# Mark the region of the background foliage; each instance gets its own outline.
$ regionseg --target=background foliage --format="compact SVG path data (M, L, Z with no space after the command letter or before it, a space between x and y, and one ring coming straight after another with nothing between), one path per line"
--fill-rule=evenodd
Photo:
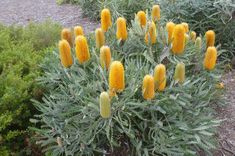
M58 39L61 27L48 21L41 24L31 24L24 28L19 26L14 26L8 27L0 25L0 100L0 155L6 156L9 155L18 155L20 154L25 155L26 150L23 150L27 143L26 138L28 138L28 127L30 124L29 119L36 111L29 99L34 98L40 100L43 91L41 87L35 83L35 79L41 75L41 71L38 65L47 51L49 51L48 47L53 47L56 40Z
M102 69L99 62L99 49L95 48L94 34L88 35L89 46L91 54L91 60L82 66L74 59L74 63L72 67L68 69L64 69L60 63L58 52L57 50L48 56L42 66L46 74L39 79L40 84L48 87L49 93L43 98L43 102L35 101L35 105L41 114L35 116L34 122L43 124L40 129L34 129L41 134L38 141L50 155L101 155L103 154L124 155L195 155L199 151L204 151L207 155L211 155L211 149L216 148L215 137L215 128L219 125L220 121L214 119L213 113L215 105L221 102L220 96L224 90L215 89L215 85L219 82L221 72L220 68L222 64L218 64L213 72L208 72L204 70L202 64L206 48L204 37L202 49L198 50L194 45L193 41L188 42L184 55L178 56L171 55L170 46L166 46L166 35L164 19L158 25L158 36L156 45L150 46L144 42L144 37L147 30L140 27L137 21L133 21L132 25L129 29L128 39L124 42L117 41L115 35L115 24L106 34L106 44L111 47L113 60L119 60L123 62L125 69L126 87L123 93L120 94L112 99L112 116L108 119L102 119L99 113L99 96L101 92L108 90L108 71ZM167 70L167 87L165 91L160 93L156 93L156 97L152 101L147 101L142 98L141 88L143 77L147 74L152 74L155 65L159 63L165 63ZM172 79L175 67L178 62L184 62L186 66L186 81L181 85ZM225 51L219 50L219 55Z

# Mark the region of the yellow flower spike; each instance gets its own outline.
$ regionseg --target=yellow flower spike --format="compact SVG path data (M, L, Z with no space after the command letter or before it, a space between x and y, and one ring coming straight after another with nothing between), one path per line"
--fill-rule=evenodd
M137 16L141 26L144 26L142 27L146 26L147 22L147 20L146 15L144 11L139 11L137 14Z
M206 43L207 47L214 46L215 40L215 32L212 30L208 30L210 31L207 31L205 35L206 37Z
M148 40L150 37L151 43L151 44L155 44L156 43L157 35L156 26L154 22L150 22L149 27L149 29L145 36L145 41L147 45L149 41Z
M60 41L59 44L59 49L61 62L64 67L67 68L71 66L72 66L73 62L73 59L71 53L71 49L69 43L68 44L67 40L64 40L64 39Z
M185 34L185 44L187 44L189 40L189 38L190 38L188 34Z
M146 75L143 80L142 89L142 94L144 98L144 99L149 100L153 99L155 94L154 87L154 80L153 76L149 75Z
M110 27L112 26L111 14L109 9L103 9L101 12L101 27L104 32L106 32L109 28Z
M190 34L190 38L193 42L194 41L196 40L196 36L197 36L195 31L192 31Z
M188 23L182 22L184 23L180 23L184 26L185 32L186 33L190 32L189 31L189 27Z
M83 28L80 26L76 26L75 28L74 26L74 31L75 37L76 37L80 35L84 35Z
M101 65L102 67L107 69L108 71L111 61L111 52L109 47L107 46L102 46L100 49L100 59Z
M153 5L152 10L151 16L152 14L152 19L155 23L156 20L160 20L160 6L158 5Z
M117 61L113 61L115 62L112 62L110 66L109 77L109 90L113 92L122 92L124 90L125 86L125 85L124 68L121 62Z
M102 47L105 43L105 36L103 30L101 28L97 28L95 31L96 43L96 48L99 49L101 48L99 47Z
M117 28L116 35L117 39L123 40L123 41L127 39L128 34L127 31L126 22L125 18L121 17L120 16L117 20Z
M202 46L202 41L201 37L197 37L195 42L195 46L200 50Z
M109 95L107 92L102 92L100 95L100 114L102 118L109 118L111 115L111 107Z
M76 52L76 56L80 64L81 64L89 60L90 59L90 55L88 46L86 37L79 35L81 36L76 37L75 44L76 44L75 48Z
M165 89L166 85L166 70L165 65L161 64L158 65L157 64L154 70L154 80L155 90L162 91Z
M182 83L184 82L185 78L185 64L183 63L178 63L176 66L175 70L174 79L179 82Z
M61 39L63 39L67 40L71 47L73 44L72 37L72 33L70 29L64 28L61 32Z
M168 33L168 43L169 45L172 41L172 37L175 25L173 22L169 22L166 24L166 28Z
M216 64L217 56L217 51L215 47L208 47L206 52L205 54L204 63L204 67L205 69L211 71L209 70L213 70Z
M179 24L177 25L176 25L173 32L172 43L172 50L173 54L182 54L184 52L185 44L185 30L183 25Z
M215 88L216 86L216 89L224 89L224 83L222 82L217 84L216 84Z

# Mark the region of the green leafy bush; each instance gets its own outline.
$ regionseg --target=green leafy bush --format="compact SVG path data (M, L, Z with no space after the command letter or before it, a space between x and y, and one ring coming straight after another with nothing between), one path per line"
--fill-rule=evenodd
M42 65L45 75L39 79L39 82L48 88L49 92L43 99L43 102L35 101L35 105L41 113L35 117L35 122L43 123L40 129L35 129L41 136L38 141L50 155L147 155L195 155L199 151L205 151L207 155L211 155L211 149L216 148L215 137L215 131L220 122L213 117L213 107L220 102L223 102L219 95L224 91L216 89L215 85L219 82L221 74L221 61L213 71L206 71L203 66L204 54L206 50L205 38L203 38L202 48L198 49L192 40L188 41L183 55L173 55L171 52L171 45L166 44L167 36L164 22L157 23L157 43L153 45L146 44L144 39L148 28L142 28L136 19L132 24L128 31L128 39L125 41L116 40L115 31L116 24L106 33L106 45L110 46L113 60L119 60L123 63L125 70L125 74L126 86L123 92L113 97L111 101L112 109L112 114L110 118L104 119L100 116L99 105L99 97L101 92L109 90L108 77L109 72L101 67L99 60L99 49L95 48L94 34L88 36L89 47L91 54L91 59L84 64L80 64L74 58L74 63L71 68L66 69L61 65L58 49L50 54ZM156 92L154 100L143 100L141 88L143 79L146 74L152 74L155 66L160 63L165 63L167 71L167 88L162 92ZM182 85L173 79L175 67L178 62L184 62L186 67L186 79ZM219 50L218 55L222 54L224 50ZM74 49L72 50L74 56Z
M222 44L222 48L226 49L228 51L221 56L231 59L235 54L235 40L234 36L235 32L235 18L234 14L235 10L235 6L233 0L202 0L198 1L192 0L158 0L158 4L159 3L163 9L162 13L168 20L172 19L177 22L187 21L192 29L196 31L199 34L204 34L207 30L212 29L216 32L217 36L216 35L217 44Z
M42 24L31 24L25 28L18 26L14 26L8 27L1 25L0 26L0 99L0 155L8 155L19 154L25 152L23 149L25 145L25 139L28 134L29 119L36 111L30 100L32 98L40 99L42 95L42 88L35 83L35 79L41 75L41 71L38 65L45 54L50 49L45 49L54 45L59 36L60 27L59 26L48 21Z

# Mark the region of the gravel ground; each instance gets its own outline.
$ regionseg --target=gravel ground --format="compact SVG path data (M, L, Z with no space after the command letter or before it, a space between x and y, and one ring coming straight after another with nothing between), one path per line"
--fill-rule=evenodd
M48 19L50 19L54 21L59 23L65 27L72 27L78 25L79 25L83 26L86 32L91 31L92 31L98 26L96 22L92 22L87 18L82 17L82 11L80 7L78 6L67 4L62 5L58 5L56 4L56 0L0 0L0 23L3 23L7 25L16 24L23 25L27 25L30 21L37 22L42 22Z

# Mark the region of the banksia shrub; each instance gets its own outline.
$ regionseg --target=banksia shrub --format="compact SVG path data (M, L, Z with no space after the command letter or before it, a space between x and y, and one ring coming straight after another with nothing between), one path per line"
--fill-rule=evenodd
M66 68L70 67L73 63L73 59L71 53L71 49L69 43L68 44L67 40L61 40L59 43L60 61L61 60L62 65Z
M143 80L142 88L142 92L144 99L149 100L153 99L155 94L154 87L154 80L153 76L149 75L146 75Z
M106 32L109 28L110 27L112 26L112 19L111 14L109 9L103 9L101 12L101 27L104 32Z
M100 95L100 114L102 118L109 118L111 114L111 107L109 95L107 92L102 92Z
M207 31L205 35L206 37L206 43L207 47L214 46L215 42L215 32L212 30L208 30L210 31Z
M73 43L72 39L73 41L72 37L72 33L70 29L64 28L61 32L61 39L63 39L67 40L71 47L73 44Z
M108 70L111 62L111 52L109 47L107 46L102 46L100 49L100 62L102 67Z
M117 61L115 61L111 63L109 74L109 90L113 92L122 92L124 90L125 86L125 81L124 68L121 62Z
M153 21L160 20L160 6L158 5L154 5L152 8L152 12L151 13L152 19Z
M103 30L101 28L97 28L95 31L96 43L96 48L98 49L104 45L105 43L105 36Z
M172 40L173 33L175 25L173 22L169 22L166 24L166 28L168 35L168 44L170 44Z
M197 37L195 43L196 48L201 49L202 45L202 41L201 37Z
M80 35L84 35L83 28L81 26L78 26L74 27L74 30L75 38Z
M174 77L175 80L181 83L183 83L185 79L185 64L181 62L182 63L179 63L176 65Z
M127 31L126 22L125 18L121 17L120 16L117 20L117 28L116 35L117 39L125 41L127 38L127 34L128 36Z
M181 23L184 27L186 33L190 32L189 31L189 27L188 23L182 22L184 23Z
M197 40L196 39L196 32L194 31L193 30L190 34L190 39L193 41Z
M89 60L90 59L90 55L88 46L86 38L83 36L78 36L77 38L76 36L75 43L76 56L80 64L81 64Z
M175 26L173 33L172 49L172 52L175 54L182 54L184 52L185 44L185 29L183 25L179 24Z
M156 42L157 37L157 33L156 26L154 22L150 22L148 30L145 36L145 41L148 45L149 41L149 38L151 42L151 44L155 44Z
M206 53L205 52L204 64L204 68L208 70L213 70L216 64L217 56L217 51L215 47L208 47Z
M156 66L154 70L154 80L155 90L162 91L165 89L166 83L166 70L165 65L161 64L160 64Z
M147 20L146 15L144 11L140 11L137 13L137 17L139 21L139 22L142 27L146 26L147 22Z

